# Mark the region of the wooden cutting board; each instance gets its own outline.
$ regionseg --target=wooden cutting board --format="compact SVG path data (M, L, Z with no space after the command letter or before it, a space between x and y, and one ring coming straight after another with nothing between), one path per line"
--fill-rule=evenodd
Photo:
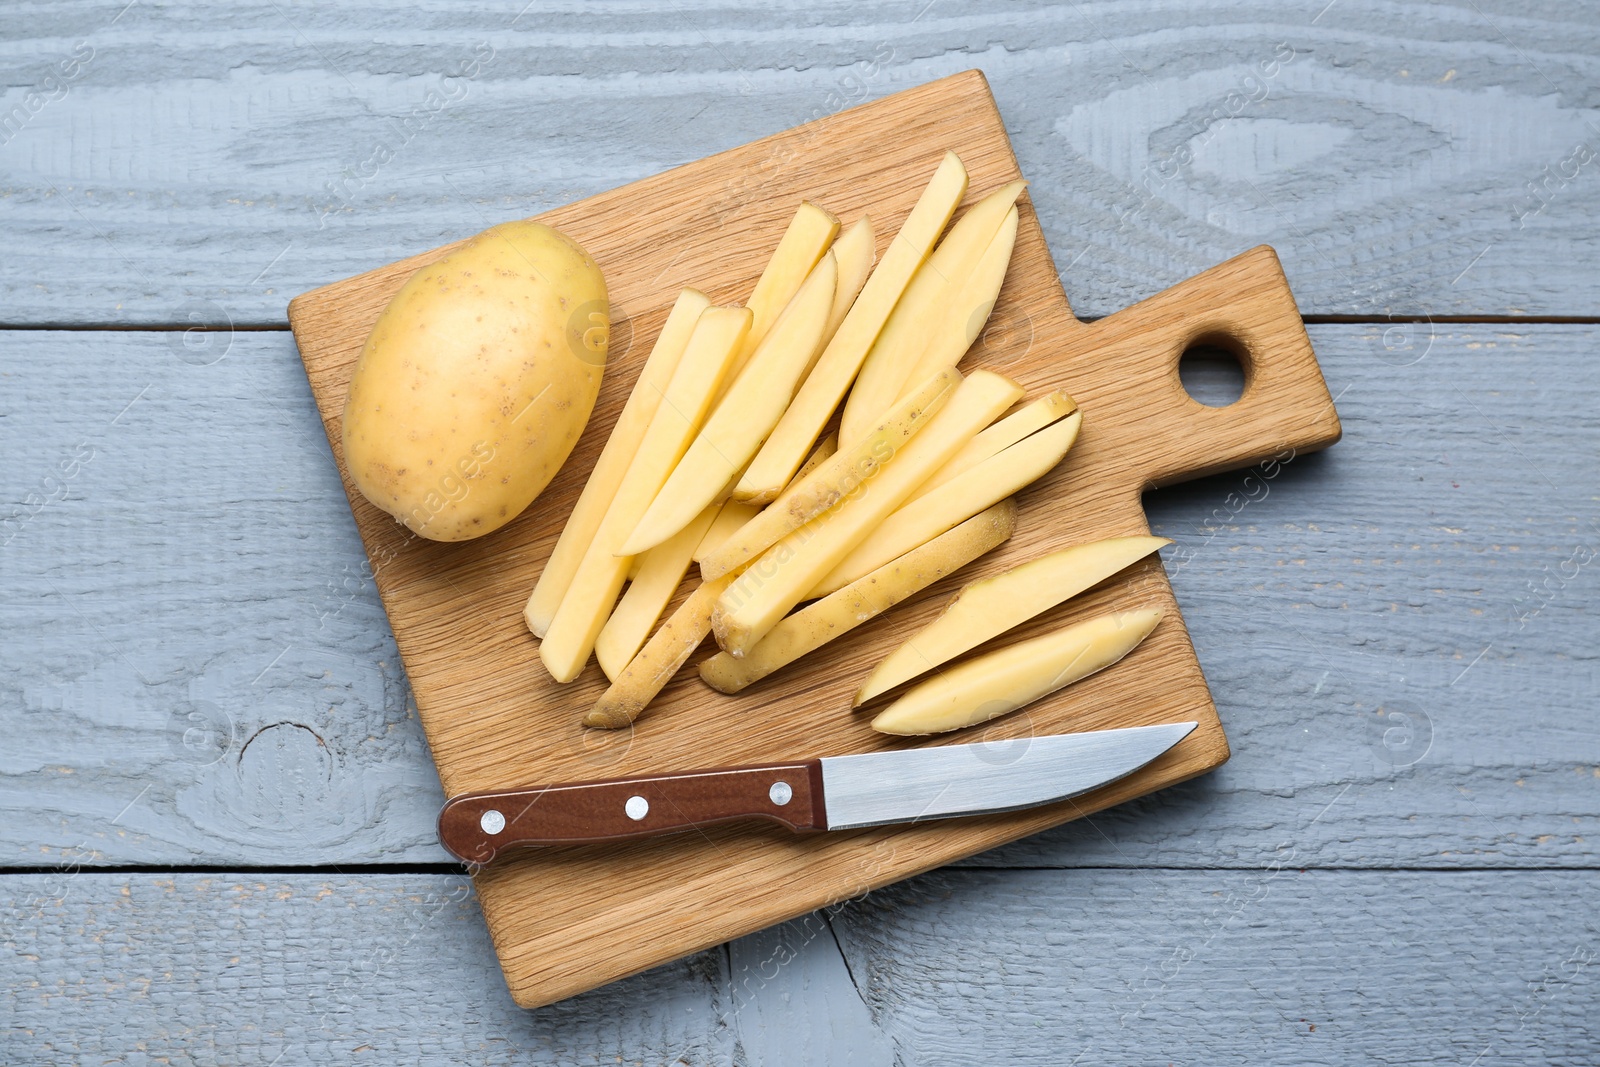
M1118 314L1090 325L1074 319L1026 195L1014 258L989 328L962 365L990 367L1016 378L1033 398L1059 387L1077 398L1085 417L1076 447L1054 472L1022 494L1017 534L996 552L883 617L733 698L704 687L693 671L705 647L628 732L583 731L576 722L607 684L595 664L567 687L548 679L520 613L680 286L699 286L720 303L743 302L800 199L812 199L847 222L868 213L882 254L947 148L957 151L971 173L969 202L1020 174L1000 116L982 74L972 70L835 115L539 216L584 244L603 268L614 304L613 354L595 412L573 456L529 511L494 535L457 545L421 541L363 499L348 480L340 447L340 413L355 360L377 315L413 271L455 247L440 248L297 297L288 310L294 332L447 793L903 747L916 742L874 734L849 698L876 660L935 615L958 585L1070 543L1149 531L1139 495L1144 489L1334 443L1340 424L1274 252L1260 247ZM802 837L765 825L728 826L633 843L530 850L475 874L477 891L513 998L525 1008L544 1004L1200 774L1226 760L1228 744L1162 567L1154 558L1010 635L1018 641L1116 606L1155 604L1167 614L1150 639L1118 666L989 726L944 740L969 741L1195 719L1200 729L1142 771L1086 796L1026 812ZM1199 340L1232 348L1246 368L1245 394L1230 407L1204 408L1181 389L1178 358Z

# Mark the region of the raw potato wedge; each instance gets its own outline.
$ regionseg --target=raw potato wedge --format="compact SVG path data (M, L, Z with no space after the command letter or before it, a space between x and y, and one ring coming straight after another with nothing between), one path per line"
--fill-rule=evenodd
M717 595L707 594L695 601L693 593L674 617L669 635L663 638L651 655L625 681L621 674L606 668L606 677L625 683L619 688L615 685L607 695L614 698L608 705L604 700L589 726L600 726L614 719L624 705L630 709L630 722L656 696L710 631L710 613L717 597L734 577L717 582ZM757 507L728 500L709 525L694 553L698 564L698 557L724 541L758 514ZM834 453L837 438L829 433L816 448L801 470L804 475ZM662 603L663 609L677 590L675 585ZM646 560L667 545L662 545L646 554ZM626 596L618 606L618 614L627 602ZM691 639L694 644L685 649L685 643ZM599 634L605 637L605 629Z
M711 615L718 597L734 578L730 576L701 584L661 626L622 671L583 719L584 725L599 728L621 728L631 724L680 669L710 632Z
M777 423L821 343L837 282L837 262L831 251L823 256L706 422L620 550L626 555L636 555L663 543L685 527L727 490Z
M708 297L696 289L682 289L588 480L525 607L524 618L533 633L542 639L646 432L702 312L711 305Z
M1006 541L1015 529L1016 505L1008 500L996 505L842 589L783 619L741 659L722 652L701 663L700 676L712 688L731 695L882 613Z
M840 229L839 219L808 200L801 204L759 278L746 305L752 311L752 326L732 373L737 375L775 325L783 312L833 242Z
M616 553L626 535L630 532L698 430L749 329L752 314L747 308L712 307L701 313L682 358L614 496L541 643L540 656L553 678L562 683L574 680L582 670L613 607L630 564L630 558Z
M977 370L964 380L938 414L868 481L842 504L785 537L752 563L719 600L713 626L719 645L734 656L743 656L827 574L880 524L924 480L1022 395L1017 383L989 371Z
M1014 247L1019 217L1017 208L1013 206L980 261L961 287L951 293L943 312L943 322L931 333L930 342L910 372L910 381L925 368L958 363L984 328L997 301Z
M857 693L852 704L858 707L875 697L966 652L1094 586L1170 542L1167 538L1143 535L1107 539L1059 550L989 578L972 582L955 595L941 615L894 651L875 669Z
M698 564L758 513L759 509L752 506L729 500L722 507L694 551L694 562Z
M1058 464L1074 444L1082 419L1076 412L990 458L914 502L906 503L884 520L808 593L819 597L845 585L1042 477Z
M969 660L911 688L872 720L872 727L881 732L902 735L925 735L963 728L1009 713L1115 663L1135 648L1155 627L1162 615L1159 609L1144 608L1097 617L1078 625Z
M717 599L739 572L735 572L710 582L703 582L619 674L611 677L614 683L585 719L586 726L619 727L631 723L676 673L710 632L710 618ZM758 513L757 507L731 500L724 505L701 542L696 557L725 540ZM837 439L831 434L821 442L802 468L802 475L833 454Z
M838 279L834 302L829 314L825 335L824 346L833 337L853 305L872 270L875 257L875 234L869 219L864 216L843 230L832 247L838 266Z
M669 539L634 558L640 567L600 632L595 645L596 658L607 677L614 680L641 647L675 594L692 561L692 554L722 510L721 505L707 506L688 526Z
M990 247L1026 183L1016 180L980 200L966 211L914 275L862 365L844 408L839 435L850 442L867 432L873 421L893 406L906 389L917 381L912 375L945 319L952 299L958 295ZM963 345L948 362L955 365L967 346Z
M782 506L789 504L805 484L807 478L824 462L830 459L837 453L838 439L836 433L830 433L818 443L796 474L794 478L773 503ZM745 505L752 508L752 516L759 513L760 507L753 505Z
M1005 417L980 433L948 463L937 472L913 494L908 503L915 501L929 492L1023 439L1071 414L1077 410L1076 402L1065 393L1058 390Z
M946 153L929 183L779 423L743 476L733 496L740 500L771 499L788 482L838 406L915 271L922 265L968 187L966 170L955 153Z
M699 564L761 512L761 507L731 500L724 504L722 509L694 553L694 562ZM836 435L831 434L820 443L797 474L797 482L811 472L815 467L834 453L837 442ZM789 489L778 499L780 504L788 497Z
M694 554L695 563L703 567L704 561L731 537L762 512L760 506L729 500ZM820 442L798 472L795 481L774 503L781 507L790 497L794 491L815 468L835 453L837 445L836 434L830 434Z
M925 426L930 423L957 389L962 375L952 367L931 375L922 387L890 411L877 427L853 446L835 454L804 479L796 479L784 493L782 506L770 506L702 563L702 573L714 578L751 560L861 488Z

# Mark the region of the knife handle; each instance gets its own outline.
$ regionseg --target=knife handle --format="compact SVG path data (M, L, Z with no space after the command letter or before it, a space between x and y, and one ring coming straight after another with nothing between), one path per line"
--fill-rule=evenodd
M682 831L714 823L751 818L767 818L796 831L825 829L820 760L799 762L605 780L459 795L446 801L439 818L439 837L445 848L466 863L484 865L512 846L599 842Z

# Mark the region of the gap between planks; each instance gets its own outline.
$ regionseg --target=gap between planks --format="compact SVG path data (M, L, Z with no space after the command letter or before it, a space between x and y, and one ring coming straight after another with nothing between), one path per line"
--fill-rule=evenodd
M1330 314L1326 315L1302 315L1302 322L1307 325L1392 325L1398 323L1428 323L1442 325L1600 325L1600 316L1433 315L1417 314L1375 316ZM181 332L289 333L291 329L287 323L205 324L35 323L0 323L0 332L112 332L145 333ZM1079 317L1080 322L1087 324L1098 322L1106 316Z
M391 875L463 876L470 873L463 865L450 863L379 863L369 864L353 863L299 866L188 865L182 866L128 864L100 866L69 863L22 867L0 867L0 877L27 875L55 875L72 868L77 873L97 875L191 875L320 876L331 874L350 876ZM1195 867L1159 865L1037 865L1023 864L991 865L972 862L975 857L934 870L998 872L1196 872L1243 873L1263 871L1269 864L1236 864ZM1518 874L1556 872L1593 872L1600 868L1594 865L1529 865L1512 867L1480 865L1388 866L1342 865L1300 865L1290 868L1303 873L1351 873Z

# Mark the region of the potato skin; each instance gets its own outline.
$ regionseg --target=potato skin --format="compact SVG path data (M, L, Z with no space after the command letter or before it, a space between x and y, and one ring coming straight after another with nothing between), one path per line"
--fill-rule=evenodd
M342 447L351 478L365 497L419 535L438 541L462 541L487 534L511 521L531 503L565 462L590 416L600 385L607 352L609 309L604 279L594 260L570 238L537 222L512 222L489 229L447 257L416 271L376 321L357 363L344 409Z

